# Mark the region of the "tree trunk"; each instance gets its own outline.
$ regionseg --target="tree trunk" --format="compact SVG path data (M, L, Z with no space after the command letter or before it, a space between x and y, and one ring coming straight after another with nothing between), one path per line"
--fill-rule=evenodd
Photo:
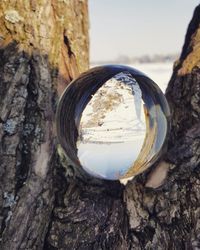
M54 117L57 98L69 81L88 66L87 5L86 1L71 0L51 1L44 0L38 1L19 1L14 3L10 0L0 4L0 36L1 54L0 71L0 169L0 201L1 249L123 249L200 249L200 171L199 167L200 157L200 93L200 48L200 4L196 9L188 30L180 59L175 64L173 74L166 93L170 106L172 115L172 128L169 140L169 147L162 160L124 186L118 182L97 180L85 177L70 165L66 166L60 164L61 160L58 156L55 149L56 145L54 123Z
M56 203L55 195L59 187L55 181L57 162L54 118L56 105L58 97L68 83L82 71L88 69L88 24L87 1L71 0L42 0L18 1L9 0L1 1L0 8L0 127L0 249L12 250L17 249L43 249L46 235L50 225L53 209Z

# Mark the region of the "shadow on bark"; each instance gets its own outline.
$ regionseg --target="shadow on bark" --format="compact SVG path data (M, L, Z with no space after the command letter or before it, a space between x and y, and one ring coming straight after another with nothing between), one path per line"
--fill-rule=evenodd
M57 70L51 67L48 61L48 56L42 55L37 51L31 55L19 50L17 42L12 42L0 50L1 61L0 68L0 114L0 148L1 160L0 177L1 181L0 186L1 194L0 198L1 238L1 249L42 249L46 237L46 241L44 249L55 247L69 249L74 249L80 247L92 248L100 244L106 248L116 245L120 247L124 243L127 227L127 218L123 201L123 187L117 182L96 181L90 177L83 179L81 171L77 171L72 166L62 167L56 151L56 145L54 123L55 107L58 100L56 93Z

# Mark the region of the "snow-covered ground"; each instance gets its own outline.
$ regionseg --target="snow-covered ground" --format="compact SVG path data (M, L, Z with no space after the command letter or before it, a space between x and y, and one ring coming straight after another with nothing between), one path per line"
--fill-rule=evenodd
M96 176L109 179L117 179L123 176L138 157L143 144L146 132L145 117L143 106L142 95L141 90L138 84L132 76L126 73L120 73L109 80L97 91L84 110L82 116L79 129L79 141L77 142L78 156L82 166L90 173Z
M136 159L140 152L143 144L146 132L145 117L142 98L141 100L141 91L136 81L130 78L130 75L120 73L116 76L105 83L95 94L83 112L79 129L79 139L77 143L78 155L81 164L85 170L94 176L109 179L117 179L123 176ZM165 90L171 74L172 64L166 63L168 64L151 64L129 65L141 71L147 75L158 84L163 91Z
M173 62L169 62L165 63L146 63L130 65L128 66L135 68L144 73L148 76L160 87L163 92L165 92L165 90L172 74L173 64Z

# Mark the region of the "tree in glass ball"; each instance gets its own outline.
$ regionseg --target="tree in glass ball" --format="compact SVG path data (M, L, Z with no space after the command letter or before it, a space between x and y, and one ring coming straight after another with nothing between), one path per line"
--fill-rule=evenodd
M82 74L69 85L65 90L60 100L57 111L57 132L59 141L65 153L77 167L81 168L92 176L99 178L111 180L120 180L133 177L137 175L145 170L158 160L165 149L165 144L169 130L170 124L170 113L167 101L161 90L148 76L137 70L126 66L116 65L107 65L94 68Z

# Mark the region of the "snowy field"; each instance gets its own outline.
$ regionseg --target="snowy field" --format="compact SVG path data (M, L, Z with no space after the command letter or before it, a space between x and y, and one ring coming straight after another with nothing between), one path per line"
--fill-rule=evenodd
M97 177L109 179L116 179L121 178L134 163L141 150L145 138L146 130L145 115L141 95L141 91L137 82L125 74L125 76L121 73L106 82L95 94L83 112L79 129L79 139L77 143L78 155L81 164L86 171ZM161 64L150 64L128 65L141 71L150 77L153 81L157 83L162 90L164 92L171 75L172 67L172 63L165 63Z
M144 73L148 76L160 87L163 92L165 92L165 90L172 74L173 64L173 62L169 62L167 63L145 63L141 64L127 65L134 68L135 68Z

